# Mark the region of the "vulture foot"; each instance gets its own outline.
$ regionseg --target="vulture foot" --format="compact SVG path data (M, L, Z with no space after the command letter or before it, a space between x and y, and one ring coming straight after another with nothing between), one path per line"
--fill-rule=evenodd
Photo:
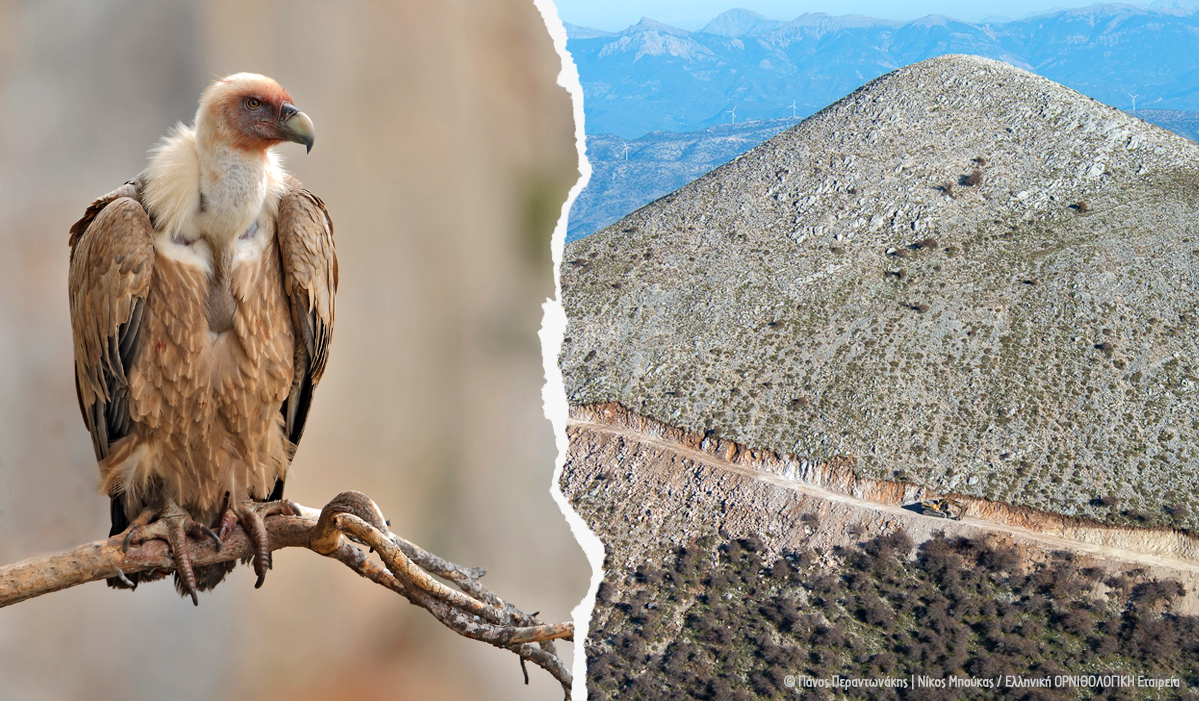
M288 499L269 502L242 501L226 511L221 521L220 531L221 537L227 537L240 522L254 547L253 565L257 578L255 588L260 588L264 582L266 571L272 568L272 560L264 518L275 515L301 515L297 506Z
M198 606L196 579L192 566L187 540L188 535L201 539L206 538L214 539L218 551L222 544L221 539L208 527L196 521L181 507L169 500L167 504L157 515L153 509L148 509L138 516L131 525L124 542L125 550L152 540L162 540L168 542L176 567L176 571L186 593L190 595L194 605ZM156 514L158 519L151 522Z

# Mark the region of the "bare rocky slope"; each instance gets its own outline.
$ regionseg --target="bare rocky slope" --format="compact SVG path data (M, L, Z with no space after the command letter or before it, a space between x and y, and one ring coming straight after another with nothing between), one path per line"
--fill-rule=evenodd
M637 209L677 189L795 125L795 118L748 121L722 125L695 132L678 133L655 131L631 141L607 133L587 136L587 157L593 169L592 176L571 207L566 239L567 243L602 229ZM1194 141L1199 141L1199 112L1161 109L1139 109L1132 115Z
M722 125L691 133L652 132L632 141L608 134L588 135L587 140L587 156L593 171L587 186L572 205L567 234L568 242L599 230L646 204L680 187L769 139L796 123L795 119L788 118Z
M977 57L946 56L894 71L699 180L567 248L563 282L569 328L560 360L570 401L577 405L615 402L665 424L783 454L847 461L860 477L906 480L940 492L956 492L1067 515L1196 529L1199 414L1196 410L1199 146L1021 69Z

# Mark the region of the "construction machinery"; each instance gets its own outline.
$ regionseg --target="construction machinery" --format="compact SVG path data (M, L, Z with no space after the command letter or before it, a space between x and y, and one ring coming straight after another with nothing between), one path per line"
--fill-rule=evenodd
M942 497L919 502L914 505L919 512L924 515L936 518L944 518L952 520L960 520L965 510L965 506L958 500L946 497Z

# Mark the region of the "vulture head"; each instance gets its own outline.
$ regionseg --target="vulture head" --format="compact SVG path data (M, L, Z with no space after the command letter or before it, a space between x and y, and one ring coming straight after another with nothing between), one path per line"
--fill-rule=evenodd
M312 120L292 104L290 95L274 80L265 76L249 73L239 73L216 81L206 89L201 98L196 124L198 134L217 143L223 143L245 151L261 152L284 141L303 143L310 152L314 141L314 131Z

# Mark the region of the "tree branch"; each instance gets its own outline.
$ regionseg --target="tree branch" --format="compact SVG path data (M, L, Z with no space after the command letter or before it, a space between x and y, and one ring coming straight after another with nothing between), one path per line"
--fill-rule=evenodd
M557 656L552 640L573 640L573 623L545 624L492 593L478 581L486 572L480 568L467 568L451 563L390 532L376 504L358 491L339 494L320 511L296 505L301 516L271 516L266 521L270 551L288 547L303 547L337 560L364 577L395 592L429 611L443 624L459 634L512 651L521 658L544 668L562 684L569 700L572 678L568 668ZM68 551L29 558L0 568L0 607L92 581L148 570L173 570L175 564L166 543L156 539L125 551L121 535L82 545ZM211 541L188 541L193 565L209 565L253 556L253 546L240 526L223 544L219 552ZM378 553L382 563L374 560L356 542ZM456 589L434 578L432 574L450 581Z

